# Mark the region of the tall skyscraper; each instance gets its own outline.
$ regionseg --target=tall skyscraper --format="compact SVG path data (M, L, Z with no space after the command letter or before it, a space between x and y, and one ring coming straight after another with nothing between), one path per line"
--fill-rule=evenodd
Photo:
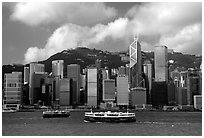
M167 47L162 45L160 46L155 46L154 56L155 62L155 81L157 82L161 82L163 81L168 82L168 58Z
M80 65L76 64L71 64L67 66L67 78L70 78L71 80L71 104L74 105L80 104L80 85L81 87L80 83L81 79L80 74Z
M146 95L147 97L147 103L151 103L151 96L152 82L152 65L150 61L149 60L145 60L143 66L144 74L147 76L148 82L147 84L149 85L147 86L146 87L148 91L148 94Z
M140 87L141 85L141 83L140 83L142 79L141 72L142 72L141 67L142 67L141 62L142 57L141 50L141 46L139 42L138 43L138 38L134 38L134 39L133 43L129 46L129 50L130 62L130 72L131 76L130 81L131 82L130 86L131 88L134 87Z
M33 99L34 93L34 89L33 84L34 86L33 76L35 72L44 72L44 64L34 63L30 63L30 67L29 78L29 98L30 104L34 104Z
M52 61L52 75L55 76L59 76L59 78L63 78L63 74L64 64L64 60L56 60Z
M97 106L98 102L97 104L98 89L98 81L97 72L97 68L95 67L88 67L87 76L87 105L90 106L97 107Z
M14 108L18 110L22 100L22 73L20 72L14 72L10 73L6 73L4 77L5 77L4 88L5 88L4 91L4 106L7 108Z
M128 82L128 76L124 75L119 75L117 78L117 105L129 105L129 97Z
M103 80L103 101L107 101L108 103L108 101L113 102L115 99L115 80L110 79L107 79Z
M70 79L64 78L62 79L60 79L59 82L59 104L65 106L71 105L70 104Z

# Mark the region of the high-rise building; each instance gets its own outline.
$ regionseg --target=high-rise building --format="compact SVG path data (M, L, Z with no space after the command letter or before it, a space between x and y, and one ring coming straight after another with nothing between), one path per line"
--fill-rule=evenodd
M67 106L70 105L70 79L64 78L62 79L60 79L59 82L59 104L63 106Z
M162 81L168 82L168 58L167 47L162 45L160 46L155 46L154 56L155 62L155 81L158 82L164 82Z
M168 105L168 93L167 88L167 84L164 80L164 82L153 82L152 86L151 97L152 104L153 106L157 106Z
M148 86L146 86L147 92L146 97L147 95L147 103L151 103L151 96L152 82L152 65L150 61L149 60L145 60L143 66L144 73L147 77Z
M34 94L34 86L33 88L34 83L33 76L35 72L44 72L44 64L34 63L30 63L30 67L29 78L29 98L30 104L34 104L33 98Z
M130 105L132 106L136 106L146 104L146 88L140 87L135 87L137 88L132 88L130 91Z
M200 81L199 77L198 72L194 71L196 72L188 72L187 85L187 101L188 105L193 105L194 103L194 95L200 95L200 88L199 84L200 86L199 79Z
M134 38L134 41L133 42L129 47L130 64L130 83L131 81L130 86L131 88L135 87L139 87L143 84L139 83L142 81L142 64L141 66L142 59L141 46L139 42L138 43L138 38Z
M97 104L98 89L98 81L97 72L97 68L95 67L88 67L87 74L87 105L90 106L97 107L98 103Z
M128 82L128 76L124 75L119 75L117 78L117 105L129 105L129 97Z
M28 84L29 82L29 67L24 67L24 84Z
M52 75L55 76L59 76L59 78L63 78L63 74L64 64L64 60L56 60L52 61Z
M76 64L71 64L67 66L67 78L71 79L71 104L74 105L80 104L80 85L81 87L80 82L81 81L80 77L81 79L80 74L80 65Z
M43 103L42 103L44 99L43 98L44 92L46 91L41 91L45 89L41 87L45 84L45 78L49 75L45 72L34 72L33 75L33 86L32 84L33 92L33 97L32 101L33 99L33 104L38 104L43 105Z
M22 72L13 72L11 73L6 73L4 77L5 78L4 81L4 106L7 108L13 108L17 110L18 110L20 105L22 102Z
M103 81L103 101L108 101L106 102L111 101L113 102L115 99L115 80L110 79L106 79L104 80Z

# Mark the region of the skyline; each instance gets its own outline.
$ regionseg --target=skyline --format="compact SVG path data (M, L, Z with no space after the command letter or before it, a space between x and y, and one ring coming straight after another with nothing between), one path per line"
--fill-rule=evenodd
M139 32L139 40L143 51L153 51L155 45L162 44L175 51L189 54L202 55L202 2L182 3L158 3L154 2L150 3L140 3L136 2L126 3L117 2L99 3L84 3L86 2L78 3L65 2L53 3L28 3L8 3L2 2L2 64L6 64L19 63L23 64L35 61L45 60L54 54L70 48L75 48L79 46L85 45L89 48L93 48L111 51L118 51L127 50L130 44L133 40L133 36L134 32Z

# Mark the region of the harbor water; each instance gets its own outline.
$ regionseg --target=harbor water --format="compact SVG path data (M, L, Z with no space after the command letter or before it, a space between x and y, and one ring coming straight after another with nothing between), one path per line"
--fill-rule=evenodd
M84 111L70 111L71 116L66 118L42 118L42 111L36 111L34 112L26 112L6 113L2 113L2 135L5 136L67 136L145 136L143 135L150 136L202 136L202 112L175 112L141 111L136 111L136 122L126 123L96 123L84 122Z

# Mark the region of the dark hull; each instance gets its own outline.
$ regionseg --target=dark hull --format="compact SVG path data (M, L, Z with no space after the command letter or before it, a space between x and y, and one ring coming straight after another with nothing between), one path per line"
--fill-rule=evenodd
M119 117L115 118L109 117L86 117L86 115L84 120L86 121L93 122L108 122L113 123L128 122L135 122L136 121L135 117Z
M64 117L69 117L71 115L69 114L43 114L43 118L51 118Z

